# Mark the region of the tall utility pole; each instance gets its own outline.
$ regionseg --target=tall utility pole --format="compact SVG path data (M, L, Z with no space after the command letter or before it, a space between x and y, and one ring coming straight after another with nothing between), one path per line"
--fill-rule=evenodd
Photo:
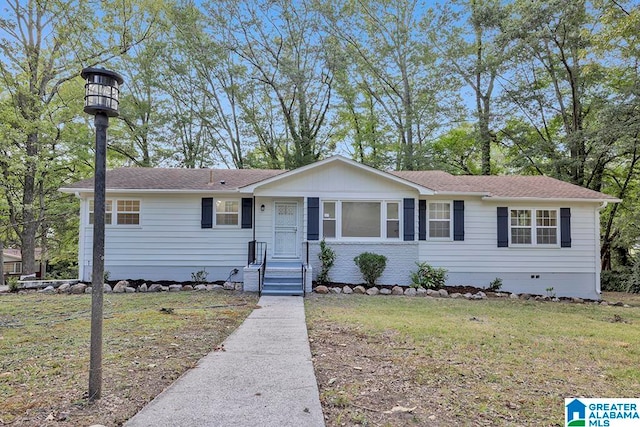
M119 95L119 87L125 80L117 73L103 69L93 68L84 68L81 75L87 82L85 86L85 104L84 111L95 116L96 137L95 158L93 236L92 302L89 383L89 400L93 401L101 398L102 378L102 347L104 276L105 216L106 172L106 146L109 117L118 117Z

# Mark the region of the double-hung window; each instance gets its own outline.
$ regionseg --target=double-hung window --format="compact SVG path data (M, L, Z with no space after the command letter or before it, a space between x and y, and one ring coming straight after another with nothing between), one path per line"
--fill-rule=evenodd
M558 245L558 209L510 209L510 239L512 245Z
M140 200L117 200L117 207L116 216L118 225L139 225L140 221Z
M324 238L343 238L347 239L368 238L398 239L400 235L400 203L396 201L324 201L322 205L322 224L323 230L322 234Z
M238 200L216 200L215 205L215 222L216 226L239 226L239 221L240 205Z
M121 199L113 200L108 198L105 202L105 225L140 225L140 200ZM95 207L93 198L89 202L89 224L94 224Z
M428 234L430 239L449 239L451 236L452 221L451 208L451 202L430 202L428 205Z
M113 203L112 205L112 200L105 200L105 225L109 225L112 224L113 214L112 209ZM94 214L95 208L93 198L89 202L89 224L94 224Z

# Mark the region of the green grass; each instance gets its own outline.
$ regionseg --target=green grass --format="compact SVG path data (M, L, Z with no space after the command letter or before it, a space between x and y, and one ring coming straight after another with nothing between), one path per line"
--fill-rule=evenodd
M0 412L0 424L25 425L41 425L47 416L53 413L57 427L94 424L119 425L217 345L242 322L255 306L256 297L241 294L200 292L179 292L181 293L106 294L104 298L103 349L103 397L97 404L87 405L91 302L91 295L0 294ZM160 308L173 308L173 314L161 313Z
M367 383L374 383L376 374L350 380L349 387L340 388L341 380L329 386L322 380L328 376L340 376L340 372L323 373L322 354L329 352L332 341L341 341L340 331L352 338L343 340L346 352L352 345L349 341L358 341L359 352L350 350L354 360L364 355L367 359L402 367L398 375L404 383L408 397L398 396L397 403L406 406L418 405L416 412L427 423L430 415L446 421L435 425L473 425L472 419L480 419L492 425L555 425L564 419L564 397L637 397L640 393L640 309L564 303L548 303L501 300L469 301L465 300L328 295L306 299L307 319L310 336L317 345L313 350L322 394L337 388L342 392L352 390L340 402L357 401L358 394L366 394ZM380 417L375 425L385 425L386 417ZM340 410L341 417L346 417L344 403ZM340 346L334 356L340 358Z

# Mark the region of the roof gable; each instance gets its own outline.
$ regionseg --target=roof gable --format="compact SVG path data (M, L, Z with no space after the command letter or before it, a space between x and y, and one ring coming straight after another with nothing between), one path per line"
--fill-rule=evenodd
M294 169L279 175L245 187L242 191L253 192L260 189L274 188L279 185L287 186L287 182L291 182L295 179L303 176L310 177L314 175L319 179L336 178L331 172L343 171L349 176L343 176L343 181L339 183L334 182L332 187L329 182L325 182L325 186L338 191L342 189L355 192L359 191L358 185L365 185L361 178L366 176L369 181L367 185L373 185L379 187L383 181L386 187L391 187L417 190L421 194L433 194L433 191L426 187L392 174L368 166L337 155L318 162ZM355 181L344 181L344 179L354 179Z

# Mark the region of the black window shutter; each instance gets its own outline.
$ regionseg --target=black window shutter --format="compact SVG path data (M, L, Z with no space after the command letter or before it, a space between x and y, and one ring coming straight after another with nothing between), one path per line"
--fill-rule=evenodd
M465 228L464 225L464 201L460 200L454 200L453 205L453 226L454 230L453 235L453 241L464 241Z
M201 221L201 228L212 228L213 220L213 198L202 198Z
M570 208L560 208L560 225L561 243L561 247L565 248L566 247L571 247L571 213Z
M319 240L319 198L315 197L308 197L307 200L307 240L311 241L314 240Z
M252 210L253 204L253 198L242 198L241 203L241 228L248 229L252 228L252 222L253 214Z
M509 240L508 235L509 231L508 220L508 207L497 207L497 247L508 247Z
M404 214L404 221L403 225L404 231L404 241L411 241L415 240L415 200L411 198L403 198Z
M426 215L427 209L427 204L426 200L419 200L419 229L418 233L419 237L419 240L426 240L427 230L427 219Z

